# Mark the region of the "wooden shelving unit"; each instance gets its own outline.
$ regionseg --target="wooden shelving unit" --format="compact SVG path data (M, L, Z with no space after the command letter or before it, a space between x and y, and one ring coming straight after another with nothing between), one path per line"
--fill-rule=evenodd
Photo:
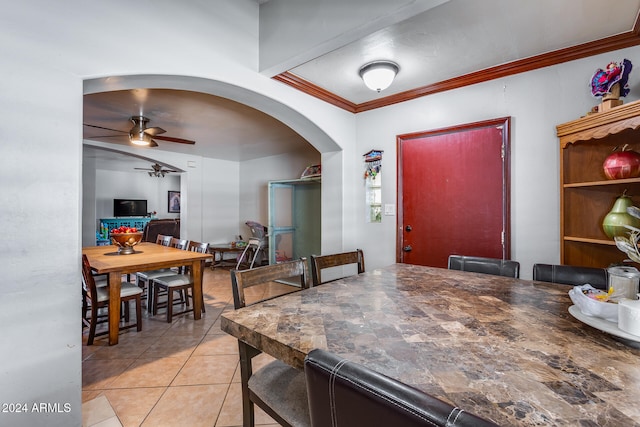
M625 192L630 196L636 205L640 206L640 178L609 180L605 176L602 166L605 159L615 147L627 144L636 151L640 151L640 100L599 113L595 113L557 126L557 133L560 142L561 212L561 263L569 265L603 267L622 262L626 257L604 233L602 226L602 221L613 205L615 199Z

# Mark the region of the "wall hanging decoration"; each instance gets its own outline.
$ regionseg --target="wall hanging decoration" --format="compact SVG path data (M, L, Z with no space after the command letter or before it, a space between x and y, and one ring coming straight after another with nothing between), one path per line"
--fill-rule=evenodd
M591 92L594 97L602 97L602 101L600 105L594 108L591 112L602 112L623 104L619 98L624 97L629 93L628 78L632 68L632 64L628 59L624 59L619 63L613 61L608 64L605 69L597 69L591 79Z
M371 150L363 155L365 162L365 171L364 178L374 177L380 172L382 164L381 163L383 151L381 150Z
M180 203L181 205L180 196L180 192L178 191L168 191L168 212L171 213L180 213Z

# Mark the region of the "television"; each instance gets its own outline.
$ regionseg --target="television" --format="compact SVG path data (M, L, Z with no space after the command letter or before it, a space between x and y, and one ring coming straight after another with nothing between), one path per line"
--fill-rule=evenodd
M124 217L141 216L145 216L148 214L147 207L147 200L121 199L114 199L113 208L113 213L114 217Z

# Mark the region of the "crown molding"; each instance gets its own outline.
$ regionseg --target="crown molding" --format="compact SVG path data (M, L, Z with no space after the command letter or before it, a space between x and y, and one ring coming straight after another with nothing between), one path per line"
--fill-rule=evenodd
M358 113L383 107L429 95L534 70L599 54L629 47L640 45L640 20L638 15L631 31L578 45L518 60L488 68L385 97L362 103L356 104L338 96L288 71L275 76L273 78L296 89L350 112Z
M350 112L355 113L357 112L357 104L353 103L330 92L292 73L287 71L273 77L273 79L279 81L303 92Z

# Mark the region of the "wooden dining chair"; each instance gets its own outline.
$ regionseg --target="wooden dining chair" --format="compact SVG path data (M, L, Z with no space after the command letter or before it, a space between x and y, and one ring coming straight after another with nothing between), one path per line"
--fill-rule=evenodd
M557 265L536 263L533 267L533 280L540 281L564 284L574 286L578 286L586 284L591 284L594 288L606 290L608 286L608 274L607 269L603 268L588 267L564 265Z
M146 292L143 292L143 298L146 297L147 301L146 305L148 311L150 311L152 299L152 280L156 277L160 277L164 275L171 274L173 271L169 268L163 268L161 269L138 272L136 274L136 284ZM164 246L170 246L172 242L173 236L158 234L155 243Z
M255 423L254 416L254 404L262 409L281 425L286 427L295 426L310 426L306 387L304 372L296 369L278 360L273 361L259 369L254 374L251 360L262 352L238 339L240 359L243 412L243 427L253 427ZM245 270L231 270L232 287L235 310L251 305L276 297L269 297L246 303L245 292L247 288L280 280L295 278L300 287L292 286L293 292L309 288L308 268L306 258Z
M153 279L153 314L157 314L157 308L166 304L167 312L167 322L171 324L173 316L193 311L193 307L190 308L189 299L193 299L193 289L194 283L188 270L185 270L181 273L175 273L159 277ZM189 241L186 250L206 254L208 251L209 244L193 241ZM186 306L184 310L174 313L172 308L176 304L183 304ZM167 296L166 303L162 304L158 303L159 297L164 290ZM174 301L174 292L178 292L180 296L180 300ZM205 312L204 303L193 301L193 304L199 303L202 304L202 311Z
M83 324L89 327L89 332L87 341L87 345L92 345L96 336L105 335L109 334L109 327L106 331L96 332L96 328L99 323L108 323L109 290L107 286L96 286L96 285L87 256L82 254L82 279L84 301L83 306ZM127 282L122 282L121 287L120 298L124 305L124 325L120 326L120 330L136 327L138 332L142 330L141 299L142 289L134 284ZM131 324L126 324L130 320L129 309L129 302L133 300L136 306L136 322ZM101 309L108 312L101 315L99 312ZM86 315L90 310L90 316Z
M448 269L489 274L507 277L519 278L519 271L520 265L517 261L483 257L456 255L450 255L448 259Z
M352 427L391 426L416 427L420 426L443 427L497 427L498 425L438 399L406 384L381 374L362 365L355 363L324 350L314 349L305 357L304 368L307 384L311 423L313 427L347 426Z
M350 267L346 267L340 270L336 267L355 265L354 270L357 266L357 274L364 273L365 269L363 250L357 248L355 251L325 255L311 255L311 260L312 280L313 286L315 286L352 275L348 269ZM332 268L331 272L330 279L326 280L322 280L322 270Z

